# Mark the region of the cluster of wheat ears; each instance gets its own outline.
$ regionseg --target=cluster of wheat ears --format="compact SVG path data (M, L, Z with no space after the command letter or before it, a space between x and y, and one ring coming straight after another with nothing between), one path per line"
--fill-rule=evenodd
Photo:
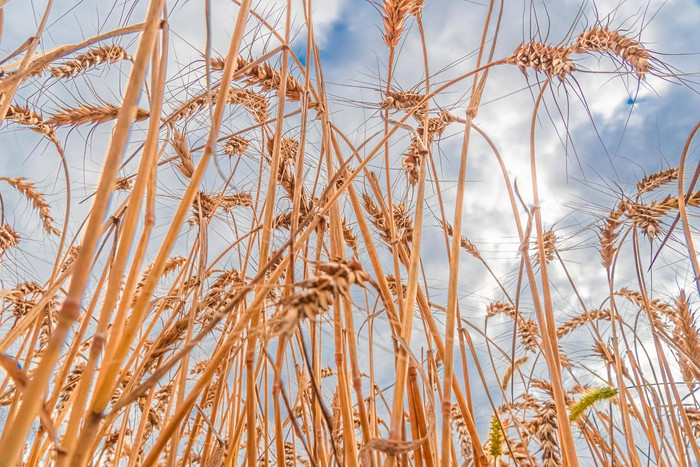
M311 0L304 0L293 19L291 2L280 1L280 21L274 25L247 0L240 0L226 54L202 50L201 61L174 69L166 1L148 0L144 21L42 51L39 45L51 11L51 1L33 36L1 66L0 103L3 137L16 136L60 158L66 185L55 185L66 203L58 209L36 181L7 172L0 177L0 252L2 287L0 294L0 407L4 423L0 440L0 465L168 465L366 465L548 465L695 465L700 458L700 407L695 390L700 380L700 340L692 309L698 266L693 243L692 209L700 205L700 194L685 168L696 126L673 167L645 177L590 226L589 264L608 279L594 298L577 287L587 278L571 275L556 230L547 229L539 208L535 127L549 89L574 89L583 58L595 57L586 73L611 72L635 82L665 71L663 63L630 33L597 23L558 45L536 41L513 45L509 57L494 56L504 4L493 1L483 10L483 33L472 68L433 85L423 23L430 1L386 0L376 3L383 25L385 67L380 101L362 104L382 123L379 133L358 144L335 122L315 37ZM449 128L463 139L462 151L445 155L458 167L457 187L466 185L471 140L485 140L502 171L502 180L517 235L518 271L503 278L464 232L469 222L464 190L457 189L451 202L442 199L435 150ZM524 83L535 82L529 155L533 192L521 193L510 178L496 138L479 128L479 113L488 77L518 66ZM99 175L83 219L74 195L78 155L64 149L82 128L92 129L110 128ZM115 103L87 102L76 93L72 102L32 105L22 90L51 90L52 83L93 82L109 77L117 69L123 85ZM459 266L470 261L498 287L476 320L464 317ZM423 238L432 230L444 238L446 293L436 293L424 276ZM21 275L22 248L32 248L30 235L40 238L50 256L36 278ZM423 80L409 92L399 90L394 77L398 57L423 70ZM673 269L681 288L675 296L656 294L648 279L660 268ZM471 84L466 104L448 111L434 103L461 82ZM13 223L6 204L38 211L37 229ZM659 255L672 248L674 261L642 261L640 241L650 242ZM267 43L263 55L242 54L252 28ZM616 265L634 268L637 286L616 284ZM291 45L292 20L300 17L304 61ZM574 298L566 316L556 310L555 286ZM401 42L411 33L424 49L399 56ZM172 95L167 84L172 75L188 81L184 94ZM432 196L433 218L426 213L428 191ZM489 324L504 331L498 337L489 332ZM569 358L567 348L586 358Z

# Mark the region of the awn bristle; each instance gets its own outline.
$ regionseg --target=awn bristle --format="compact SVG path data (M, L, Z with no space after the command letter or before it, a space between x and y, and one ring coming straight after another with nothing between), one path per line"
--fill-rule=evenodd
M34 208L38 210L45 231L50 234L59 234L60 232L57 228L53 226L53 217L51 216L49 204L45 201L43 196L35 187L33 183L25 181L26 179L22 177L18 178L14 178L0 177L0 180L5 181L12 186L19 192L32 202Z
M101 63L113 63L122 60L127 60L131 61L132 59L121 46L115 45L99 47L77 56L73 59L59 66L51 67L50 71L52 75L57 78L70 78L85 71L89 68L97 65Z

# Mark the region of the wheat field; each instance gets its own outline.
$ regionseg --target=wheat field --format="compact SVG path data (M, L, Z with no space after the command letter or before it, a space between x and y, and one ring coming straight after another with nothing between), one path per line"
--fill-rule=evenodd
M343 14L357 14L357 42L331 48L332 36L344 33L322 15L344 3L320 0L76 2L0 2L0 147L0 421L0 466L221 466L692 466L700 463L700 367L698 231L698 86L692 51L645 40L658 12L653 1L631 9L629 3L581 2L570 9L566 24L556 22L564 9L553 2L451 2L443 0L351 0ZM440 35L441 8L462 8L465 35L458 41ZM690 114L654 112L643 104L667 95L686 101ZM644 118L674 122L683 139L667 144L668 134L649 135ZM673 149L654 159L655 148L639 146L653 138ZM352 69L353 56L364 56L365 69ZM605 102L621 96L631 101L621 107ZM458 60L446 52L445 42L459 51Z

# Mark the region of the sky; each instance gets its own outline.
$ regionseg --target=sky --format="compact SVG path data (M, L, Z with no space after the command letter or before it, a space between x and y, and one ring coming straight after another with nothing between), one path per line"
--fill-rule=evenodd
M605 275L595 254L596 236L590 226L610 211L623 193L633 196L636 182L645 175L677 165L685 140L700 115L698 44L700 40L700 4L697 0L603 1L560 0L545 2L506 1L494 58L509 57L518 45L534 38L553 45L572 43L579 33L597 24L624 31L641 42L652 54L652 71L643 81L607 56L576 56L577 71L563 82L554 80L547 91L535 125L537 166L544 227L556 229L560 252L579 280L578 288L589 307L599 307L605 294ZM364 0L314 0L313 9L314 25L329 96L329 109L335 123L356 144L377 142L376 132L384 127L379 110L386 86L388 51L382 40L382 22L378 5ZM494 271L513 289L519 262L517 233L497 162L484 139L472 138L465 191L464 235L474 242ZM511 180L516 182L527 205L532 205L529 153L531 118L542 77L509 64L492 68L475 124L492 138L503 157ZM426 0L423 17L433 87L473 69L488 5L484 1ZM75 5L57 1L39 51L142 20L147 2L126 2L105 10L105 2L86 0ZM46 190L49 200L63 200L59 162L37 135L0 128L0 175L30 178ZM36 82L18 97L30 105L59 108L79 96L88 101L118 102L129 66L123 65L118 74L93 74L72 84ZM169 2L172 47L171 70L200 61L206 40L201 2ZM433 301L444 304L447 298L447 259L439 223L439 207L434 182L427 187L423 271ZM67 149L76 183L75 199L85 199L94 188L111 127L104 124L91 132L75 132ZM17 264L1 273L5 283L30 275L39 281L47 272L35 260L51 250L27 205L15 199L5 215L21 225L31 246L16 255ZM485 308L492 300L503 300L497 285L474 258L462 254L459 305L463 317L482 324ZM424 89L422 51L416 21L409 18L397 52L392 90L419 91ZM453 123L433 149L448 220L452 221L463 127ZM5 55L20 45L40 18L44 3L12 1L5 6L6 21L0 46ZM225 55L237 8L228 0L212 0L212 49L215 55ZM415 191L401 175L401 156L410 143L410 133L401 129L392 141L392 192L410 206L415 202ZM661 269L653 275L655 289L663 296L676 296L680 288L692 289L688 264ZM461 118L465 115L471 83L468 79L448 89L431 103L434 113L444 109ZM554 268L557 312L562 320L580 313L572 293L566 286L566 271ZM241 54L255 58L278 44L259 28L248 28ZM168 84L171 99L181 103L194 93L187 74L172 73ZM253 8L283 31L283 1L261 0ZM300 2L294 1L293 48L305 62ZM637 286L633 268L625 263L616 276L620 286ZM497 320L487 331L495 338L512 324ZM131 136L134 145L143 139L146 127L136 125ZM173 203L165 197L159 205L165 218L172 211ZM120 44L134 51L135 36L120 38ZM89 201L76 206L73 213L76 219L89 208ZM697 144L688 155L688 167L695 167ZM426 340L418 333L412 345L417 352ZM574 356L591 352L570 342ZM379 158L368 166L377 172L385 169ZM254 181L250 173L239 185L250 188ZM380 335L378 345L391 348L391 340ZM673 265L678 257L671 248L666 261ZM226 244L226 231L211 243ZM381 251L384 264L390 264L388 251ZM193 239L184 233L179 247ZM650 255L656 250L647 244L643 254ZM59 220L66 211L58 206L56 215ZM388 370L394 362L388 357L384 362ZM124 198L115 195L113 205Z

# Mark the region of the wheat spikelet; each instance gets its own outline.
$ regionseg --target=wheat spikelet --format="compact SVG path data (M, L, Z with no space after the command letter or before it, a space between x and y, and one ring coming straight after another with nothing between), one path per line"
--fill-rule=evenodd
M649 205L652 209L657 210L663 214L666 214L667 210L678 209L679 207L678 197L674 196L669 196L660 201L655 201L650 203ZM689 206L696 207L700 206L700 191L697 191L690 194L685 201L686 205Z
M673 343L681 350L678 354L678 359L682 374L686 383L691 389L700 379L700 336L695 318L689 309L689 305L684 293L681 293L679 297L676 301L676 310L671 316L674 323L673 336Z
M623 297L634 303L644 310L649 310L655 325L666 328L668 324L661 320L663 316L669 317L672 321L674 316L675 311L673 307L656 299L650 299L644 300L644 296L639 292L632 291L626 288L621 289L621 290L614 292L615 295Z
M527 350L536 351L538 347L538 337L539 335L537 323L531 319L527 319L517 313L515 307L509 303L499 302L493 302L486 307L486 317L490 318L498 314L505 314L518 323L518 327L517 331L520 341Z
M93 123L97 124L116 119L118 115L120 108L111 104L107 104L103 106L95 106L87 104L82 104L76 108L65 108L63 109L46 120L46 124L56 126L64 126L68 125L75 126L87 123ZM149 112L137 107L136 112L135 121L142 121L149 117Z
M99 47L77 56L73 59L58 66L49 68L51 75L57 78L69 78L81 73L92 67L102 63L111 63L123 60L133 60L121 46L115 45Z
M185 177L189 178L193 175L195 168L193 160L184 135L177 131L175 131L171 140L171 145L175 151L180 160L176 165L176 166Z
M506 59L507 63L517 65L524 74L528 68L532 68L536 71L540 71L545 73L549 76L554 76L563 79L577 68L569 56L571 49L563 47L550 46L539 42L530 42L528 43L519 45L515 50L512 56Z
M486 317L492 317L498 314L505 314L515 320L516 312L515 308L512 304L503 302L493 302L487 306L486 311Z
M77 384L81 377L85 366L85 362L78 362L73 368L67 377L59 395L53 412L53 417L56 418L62 413L66 403L69 401L74 390L77 386Z
M554 257L556 251L556 247L555 245L557 238L553 231L550 230L543 233L542 241L544 246L544 258L546 263L549 263ZM535 263L539 264L541 261L540 255L538 251L535 258Z
M237 59L237 70L244 70L237 73L233 78L246 77L246 84L253 85L260 85L264 91L278 90L281 83L281 74L268 64L256 64L239 56ZM291 101L300 101L301 97L305 91L304 87L292 76L288 73L286 81L285 96ZM224 69L225 60L222 58L214 58L211 63L213 71L221 71ZM317 107L318 104L313 102L308 105L311 108Z
M593 352L601 358L608 368L615 371L616 367L617 358L611 350L600 340L596 340L594 345ZM626 366L623 361L620 361L620 365L623 377L629 378L630 376Z
M133 188L134 184L134 182L132 178L126 177L121 177L116 179L114 190L119 191L129 191Z
M493 415L491 421L488 442L489 449L489 453L492 459L496 460L502 453L503 435L503 429L497 415Z
M637 197L643 194L654 190L666 184L678 179L678 168L672 168L670 169L655 173L645 177L637 183Z
M462 249L463 249L476 258L481 259L480 253L475 245L471 242L464 236L460 236L460 245ZM453 237L453 229L450 224L441 222L441 226L448 236Z
M391 48L395 48L398 44L405 24L407 14L413 10L413 0L385 0L382 6L382 14L385 31L383 38L386 45Z
M420 18L422 14L422 12L425 2L425 0L413 0L411 3L410 7L409 14L418 18Z
M572 405L569 418L571 422L575 421L590 407L594 404L600 401L609 399L617 395L618 391L616 388L606 387L601 388L597 388L586 393L579 401Z
M292 166L297 162L299 143L295 139L284 137L280 140L280 150L281 160L284 165ZM267 146L268 150L268 154L272 157L274 148L274 139L269 137ZM280 170L284 170L284 168L280 166ZM289 177L293 177L290 173Z
M19 124L29 126L31 130L49 137L50 138L54 138L54 129L49 126L41 115L25 107L21 107L16 105L9 105L5 120L9 120L14 121Z
M413 92L391 91L387 91L385 98L380 105L381 108L385 110L389 109L404 110L408 110L419 105L425 96Z
M31 182L27 182L24 177L14 178L0 177L0 180L5 181L12 186L25 197L32 202L34 208L38 210L45 231L50 234L57 234L60 232L57 228L53 226L53 219L51 215L49 205L44 199L43 195L39 192Z
M173 324L167 331L163 330L152 344L143 349L147 349L149 354L147 359L144 364L145 371L150 371L160 358L168 352L172 346L181 340L182 336L187 329L189 321L189 318L182 318Z
M511 364L508 365L505 372L501 379L501 386L504 391L510 383L512 376L523 364L527 362L528 358L527 356L522 356L517 359Z
M430 144L443 133L449 123L453 122L455 118L446 111L442 111L439 117L435 117L428 119L427 130L423 125L423 121L421 118L421 124L416 131L417 135L413 135L411 144L407 153L402 160L402 166L408 177L409 183L415 185L418 181L419 176L418 172L424 157L428 154ZM427 138L427 146L423 143L424 138Z
M453 404L451 408L451 414L450 418L453 430L456 432L459 442L460 453L465 464L469 465L472 459L473 455L471 437L468 430L467 425L463 417L462 413L457 404Z
M593 310L575 317L557 328L557 337L560 338L569 333L580 326L585 324L590 321L597 320L611 320L611 315L610 310L606 309L596 309L598 310Z
M693 407L685 407L686 414L692 429L695 437L700 438L700 409Z
M520 341L527 350L532 351L536 351L538 347L538 339L539 333L537 324L534 320L528 319L522 319L518 325L518 334Z
M619 248L615 243L619 234L618 228L622 222L620 219L623 213L622 207L616 207L606 219L604 226L600 229L599 240L601 247L601 251L600 252L603 264L605 268L609 268Z
M249 141L239 136L233 136L227 140L224 147L224 153L229 156L240 156L244 154L247 149L249 145Z
M509 439L507 444L508 448L504 451L502 455L511 458L517 467L536 467L537 463L530 454L527 445L524 444L522 440L513 440ZM502 462L499 462L499 465L508 465Z
M203 219L210 219L214 216L216 209L221 208L224 212L229 213L235 207L248 207L252 206L252 195L249 193L239 193L231 195L210 195L200 192L197 197L193 201L193 215L188 221L190 225L195 225L199 224L200 214Z
M623 201L620 206L626 216L631 220L634 227L640 229L652 241L661 230L661 221L658 219L662 216L665 215L668 209L663 205L658 203L644 204L636 203L629 201Z
M367 193L363 193L362 196L364 207L370 217L370 221L380 233L380 237L386 242L390 242L390 232L382 211L377 206L372 199Z
M365 281L369 280L369 275L362 269L360 263L356 261L337 261L339 262L324 263L317 265L321 274L297 284L302 289L286 296L279 303L286 311L274 325L273 332L286 334L295 328L297 321L304 318L313 319L320 313L327 311L336 297L348 296L350 285L357 284L363 286Z
M264 91L278 90L281 84L281 74L272 68L268 63L253 65L246 69L243 74L247 77L246 84L261 86ZM305 89L292 75L288 73L286 78L285 95L290 101L300 101ZM239 57L238 60L238 70L246 67L252 63ZM310 103L309 108L317 107L315 103Z
M342 217L341 221L341 225L343 234L343 238L346 245L353 250L357 252L358 244L358 238L351 227L346 219Z
M237 104L242 105L248 109L258 123L265 123L269 117L269 105L267 99L263 96L248 89L243 89L234 87L230 88L226 96L226 102L230 104ZM207 92L203 92L178 107L166 120L171 127L177 121L194 114L217 100L219 91L218 89L211 92L211 101L209 100Z
M296 455L295 450L293 443L285 442L284 445L284 465L287 466L295 467L301 464L301 465L308 466L312 465L308 460Z
M540 442L542 453L542 461L541 466L552 467L557 467L562 465L559 453L558 443L556 434L557 430L557 426L556 411L554 402L548 401L543 404L536 415L533 426L535 436Z
M610 31L606 28L594 28L580 34L576 42L577 52L582 52L593 51L613 54L618 56L632 67L640 78L644 78L645 75L650 69L649 61L650 55L646 49L637 41L626 37L615 31Z
M45 294L45 290L37 283L33 282L24 282L19 284L4 297L10 303L13 314L16 318L20 318L26 315L37 303L41 295Z
M133 306L137 300L140 292L143 287L148 276L152 273L153 263L149 263L144 269L134 291L132 298L131 306ZM167 275L175 269L181 266L187 260L181 256L170 258L167 260L161 277Z
M0 251L6 250L18 244L19 240L19 236L15 230L8 224L2 224L0 227Z

